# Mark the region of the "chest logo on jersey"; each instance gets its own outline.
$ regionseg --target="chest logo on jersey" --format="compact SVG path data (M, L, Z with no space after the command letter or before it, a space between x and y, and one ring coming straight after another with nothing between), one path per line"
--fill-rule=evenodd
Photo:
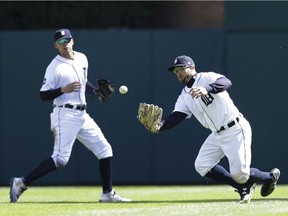
M84 76L86 79L86 67L83 68Z
M214 98L209 92L207 95L201 96L201 99L203 103L207 106L211 104L213 102Z

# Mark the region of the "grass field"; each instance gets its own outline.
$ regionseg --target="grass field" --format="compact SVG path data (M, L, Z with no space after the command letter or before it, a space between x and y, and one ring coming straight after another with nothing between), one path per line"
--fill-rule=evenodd
M25 191L17 203L9 203L9 187L4 187L0 188L0 216L85 216L115 216L127 215L136 216L162 216L177 215L181 216L192 215L202 216L206 215L213 216L217 215L226 216L242 216L253 215L257 216L266 215L288 215L288 186L279 184L273 194L265 198L261 197L259 193L261 185L256 188L253 198L249 204L236 204L240 197L231 187L227 186L114 186L114 188L119 194L133 199L133 203L98 203L101 191L101 187L85 187L81 186L73 187L32 187Z

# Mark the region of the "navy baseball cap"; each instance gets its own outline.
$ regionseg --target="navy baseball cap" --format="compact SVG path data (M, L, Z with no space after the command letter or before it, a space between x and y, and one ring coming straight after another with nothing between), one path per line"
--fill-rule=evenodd
M68 38L72 38L72 37L71 33L69 29L61 29L57 30L54 34L54 41L56 41L60 39Z
M176 57L176 59L174 61L174 65L173 65L167 69L169 70L167 71L173 71L174 68L178 66L193 66L195 65L194 62L191 57L184 55L183 55Z

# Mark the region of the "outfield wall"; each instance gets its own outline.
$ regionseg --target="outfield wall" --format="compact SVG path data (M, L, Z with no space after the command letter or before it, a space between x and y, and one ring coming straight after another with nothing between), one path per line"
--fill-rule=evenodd
M236 2L226 1L225 6L226 15L225 22L225 36L226 52L225 62L227 74L234 82L234 86L230 92L236 96L234 100L240 109L246 116L250 122L253 130L252 161L252 166L268 171L275 167L279 167L281 171L280 183L287 183L288 179L288 172L286 171L288 142L286 123L288 119L287 115L288 105L286 101L286 93L288 74L288 66L287 62L288 52L288 24L287 26L288 15L286 12L288 8L288 2L278 1L257 2L241 1Z
M224 31L219 29L195 30L95 30L83 30L71 29L75 39L75 50L86 53L90 63L88 79L95 84L97 77L108 78L118 87L123 84L129 86L129 93L121 96L117 91L108 103L102 104L95 98L88 97L88 111L100 126L114 150L114 182L118 184L143 184L200 183L204 180L197 174L194 168L194 161L200 146L208 134L208 130L202 128L196 120L186 121L181 125L173 130L157 134L150 134L136 119L139 102L155 103L164 108L164 116L170 114L174 107L175 102L182 88L175 76L167 71L177 55L187 54L193 57L199 71L213 70L225 73L223 56L224 40ZM39 92L46 67L56 54L53 44L53 31L28 31L0 32L1 116L0 169L0 184L7 184L11 176L20 176L25 175L40 162L51 155L53 146L49 115L52 109L52 102L42 102L39 97ZM34 184L92 184L99 183L98 162L95 157L76 141L69 164L65 168L40 179Z
M287 16L288 2L231 2L225 1L225 29L139 30L118 29L104 30L82 30L72 29L76 42L75 49L86 53L90 62L89 79L93 82L99 77L111 79L117 86L124 84L129 87L128 95L121 95L116 92L112 99L105 104L101 104L94 98L88 98L88 111L100 126L114 149L114 184L202 184L211 183L197 174L194 168L194 161L201 145L209 133L194 119L185 121L175 129L154 135L146 131L138 122L136 118L139 102L156 103L164 108L164 116L169 114L173 109L174 103L182 87L172 74L168 73L166 69L172 63L175 56L184 54L191 55L195 61L198 71L211 70L222 73L232 80L233 85L229 92L235 103L251 124L253 131L252 166L267 171L277 166L282 172L279 183L287 183L288 177L286 170L287 150L286 121L287 103L285 93L287 76L288 37ZM52 38L52 30L24 31L0 32L0 78L1 98L0 181L0 185L7 185L10 177L25 175L40 162L51 155L53 144L52 136L49 130L49 117L52 107L51 102L40 102L39 92L46 67L55 55ZM38 185L99 184L98 161L80 143L76 141L69 164L63 169L50 174L34 183ZM225 158L221 163L227 167Z

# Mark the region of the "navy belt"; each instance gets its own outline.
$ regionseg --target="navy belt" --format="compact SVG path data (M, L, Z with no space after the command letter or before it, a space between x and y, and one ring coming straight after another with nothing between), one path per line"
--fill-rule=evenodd
M227 124L227 128L231 128L233 126L238 122L239 122L239 117L236 118L236 119ZM223 125L217 132L220 132L226 129Z
M72 109L81 110L82 111L86 109L86 105L77 105L69 104L66 104L62 105L58 105L60 106L54 105L54 107L63 107Z

